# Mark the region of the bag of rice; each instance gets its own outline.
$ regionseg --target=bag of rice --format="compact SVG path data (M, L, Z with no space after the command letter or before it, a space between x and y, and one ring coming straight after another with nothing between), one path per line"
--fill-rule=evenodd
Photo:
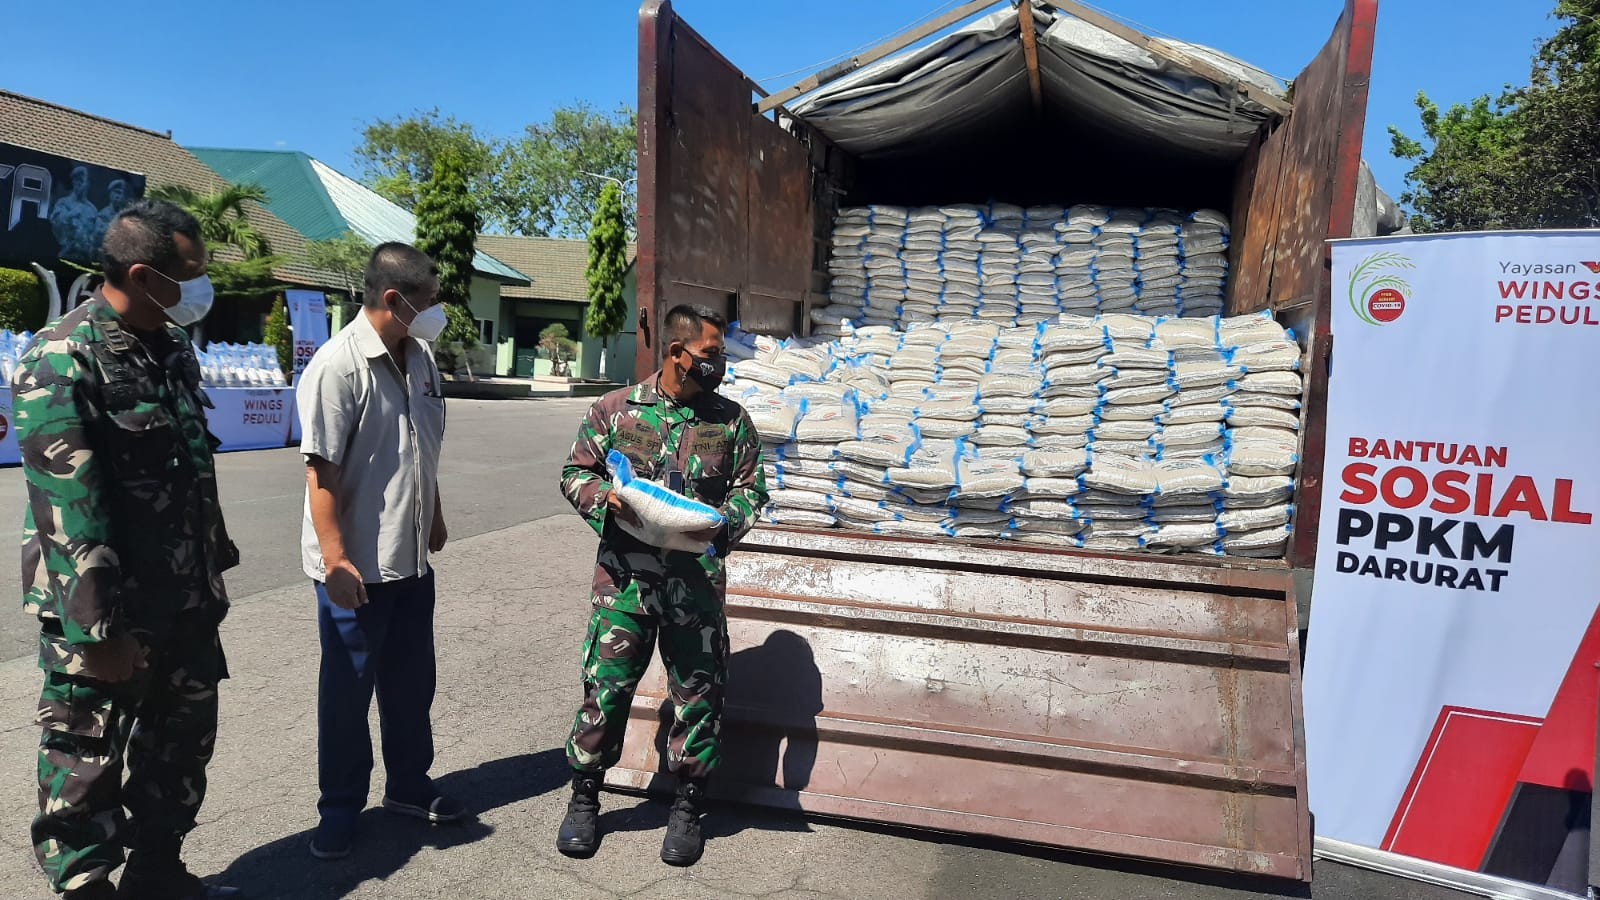
M1153 494L1157 491L1159 484L1156 467L1150 462L1135 458L1104 453L1093 453L1090 458L1088 471L1083 475L1083 483L1090 489L1103 490L1122 495L1144 495Z
M1294 486L1292 476L1267 476L1255 477L1232 474L1223 493L1228 509L1250 506L1258 507L1286 502L1293 494Z
M633 512L637 525L619 516L616 523L623 530L649 546L710 556L715 554L714 548L701 541L693 540L689 535L721 526L725 520L723 515L715 508L678 494L651 480L636 477L630 460L618 450L608 452L607 464L611 474L613 489L618 491L623 503Z
M1298 442L1263 439L1246 440L1234 440L1230 451L1228 467L1230 474L1253 476L1292 475L1298 459Z
M1226 402L1229 407L1243 409L1273 409L1287 411L1298 411L1301 407L1301 403L1297 396L1282 394L1247 392L1240 392L1226 398Z
M1237 365L1229 365L1220 361L1215 363L1209 362L1174 362L1171 379L1180 391L1224 384L1242 378L1246 371Z
M1219 322L1217 330L1220 344L1229 349L1245 345L1273 341L1283 341L1287 339L1287 332L1284 327L1275 321L1270 312L1264 311L1260 313L1223 319Z
M955 494L959 498L994 498L1006 496L1021 489L1024 479L1020 472L1017 459L984 459L968 454L957 459L958 477Z
M795 439L800 442L831 443L856 439L858 432L858 421L859 407L852 401L844 401L833 405L818 401L808 405L795 430Z
M766 524L790 527L817 527L830 528L837 526L837 520L832 514L796 509L787 509L769 505L763 511L761 524Z
M969 439L972 443L982 446L995 446L1018 447L1025 446L1029 443L1030 435L1027 429L1021 427L1003 426L992 426L986 425L975 432Z
M1176 548L1180 549L1206 546L1216 542L1220 533L1216 522L1207 523L1177 523L1160 525L1144 537L1145 545L1154 548Z
M1240 346L1232 351L1232 361L1234 365L1243 367L1246 371L1252 373L1274 371L1295 371L1300 368L1302 355L1299 345L1291 341L1270 341Z
M1165 384L1171 386L1167 369L1112 369L1110 377L1102 381L1101 385L1108 391L1121 389Z
M1228 508L1216 518L1217 524L1228 533L1239 533L1259 531L1275 527L1288 525L1292 516L1292 506L1288 504L1279 504L1271 506L1256 508Z
M1223 551L1229 555L1254 558L1271 558L1283 555L1291 532L1287 526L1280 526L1259 531L1225 535L1220 542Z
M840 442L837 446L836 454L846 460L885 468L904 465L917 446L916 434L909 429L900 433L884 432L870 439Z
M1155 435L1159 428L1154 422L1146 420L1136 421L1104 421L1095 426L1091 432L1091 440L1097 443L1103 441L1132 441L1143 442Z
M1199 497L1222 491L1227 481L1226 475L1221 468L1196 461L1165 459L1155 464L1156 479L1160 497Z
M1300 426L1300 417L1293 411L1263 407L1234 407L1230 404L1225 417L1227 424L1235 428L1258 427L1266 427L1297 431Z
M1276 394L1299 398L1304 388L1301 376L1294 372L1277 371L1246 374L1238 383L1240 390L1246 392Z
M968 437L978 431L979 425L978 421L918 418L915 424L924 437L942 439L952 439Z
M832 501L829 494L797 489L779 488L770 491L771 502L780 508L828 513L832 510Z
M1210 445L1223 438L1224 430L1220 422L1199 422L1195 423L1163 426L1156 439L1165 448L1172 448L1188 446Z
M1170 407L1156 416L1156 421L1167 426L1204 423L1222 423L1228 415L1227 407L1219 404L1200 404Z
M1096 412L1101 421L1154 421L1167 410L1167 406L1163 403L1148 403L1150 404L1105 405L1098 408Z
M1236 442L1258 440L1275 442L1295 446L1298 442L1296 431L1283 428L1263 426L1230 427L1230 437Z
M1104 396L1105 402L1109 405L1143 405L1162 402L1176 393L1165 383L1150 386L1126 388L1107 392Z
M1187 523L1215 524L1218 519L1218 512L1214 505L1193 505L1171 506L1158 505L1152 508L1149 519L1157 525Z

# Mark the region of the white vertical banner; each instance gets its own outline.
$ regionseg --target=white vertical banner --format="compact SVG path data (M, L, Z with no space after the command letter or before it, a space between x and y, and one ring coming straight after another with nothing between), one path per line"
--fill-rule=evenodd
M294 377L298 377L309 363L316 350L329 339L325 294L320 292L305 290L291 290L286 292L286 298L294 340Z
M1336 242L1333 247L1333 335L1322 512L1304 686L1310 798L1318 836L1476 872L1550 884L1569 826L1564 817L1592 790L1600 630L1592 629L1600 594L1600 345L1600 231L1460 234Z

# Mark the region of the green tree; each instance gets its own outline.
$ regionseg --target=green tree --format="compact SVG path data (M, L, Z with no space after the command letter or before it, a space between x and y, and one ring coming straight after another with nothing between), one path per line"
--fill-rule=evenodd
M256 296L276 288L279 284L272 271L284 262L281 257L274 255L268 241L247 216L248 204L262 204L267 198L266 190L256 184L230 185L217 192L203 193L182 185L165 185L154 188L148 194L149 198L169 201L188 211L197 221L209 255L209 273L218 297L228 299Z
M576 356L577 345L570 337L569 332L565 325L560 323L554 323L541 330L539 347L543 350L552 363L551 374L555 376L567 376L571 374L567 363Z
M436 159L432 176L424 185L417 204L416 246L434 260L439 269L440 297L444 302L469 307L476 236L480 227L479 213L475 202L467 190L467 168L457 154L447 151Z
M271 255L272 251L266 239L246 215L247 203L265 204L267 193L260 185L238 183L213 193L202 193L182 185L164 185L149 191L150 198L169 201L185 209L199 221L202 236L208 245L224 245L234 247L247 259L257 259Z
M1394 156L1414 162L1401 201L1413 210L1412 225L1419 232L1511 228L1600 227L1600 0L1558 0L1553 15L1564 24L1536 52L1528 86L1507 88L1497 99L1486 95L1443 111L1423 93L1417 99L1424 139L1412 139L1397 128L1390 128Z
M433 109L395 118L376 121L364 128L356 154L363 166L363 178L375 191L408 210L415 210L421 198L423 186L433 175L436 160L443 154L452 153L460 159L465 169L467 182L479 207L487 210L502 168L502 148L498 142L479 135L471 126Z
M355 303L364 288L365 270L373 248L366 241L352 232L347 231L339 237L310 243L307 248L306 261L310 266L339 278L345 290L347 302Z
M35 330L44 325L48 310L48 299L44 284L32 272L0 267L0 327L15 332Z
M556 109L549 121L529 126L523 138L506 146L504 171L494 200L496 221L514 233L542 236L573 237L585 234L599 206L607 181L589 173L610 177L628 185L623 202L625 228L630 235L636 228L636 199L632 183L637 171L636 147L637 114L626 106L605 114L584 103Z
M285 299L281 295L275 299L265 323L263 333L263 342L275 349L281 369L286 377L292 379L294 374L293 336L289 324Z
M627 269L625 221L620 188L616 183L608 183L602 192L588 236L589 249L586 271L588 307L584 326L586 333L604 342L608 349L613 338L622 331L625 324L626 310L624 291Z

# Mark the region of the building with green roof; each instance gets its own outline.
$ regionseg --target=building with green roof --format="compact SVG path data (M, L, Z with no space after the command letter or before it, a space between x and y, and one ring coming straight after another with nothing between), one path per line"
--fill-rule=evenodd
M370 245L391 241L414 242L416 223L413 214L325 164L302 152L193 147L185 149L231 184L258 184L268 193L266 208L309 241L329 240L351 232ZM513 374L515 357L516 300L501 296L504 289L530 287L531 278L484 250L480 243L474 262L470 309L478 324L483 348L473 356L474 371L491 371L501 375ZM335 305L335 331L342 323L344 310Z

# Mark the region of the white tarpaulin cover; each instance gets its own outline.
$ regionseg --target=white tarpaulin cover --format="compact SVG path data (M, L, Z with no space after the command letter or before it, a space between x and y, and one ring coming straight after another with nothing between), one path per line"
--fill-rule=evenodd
M883 156L983 129L1004 127L1033 115L1017 9L1008 9L968 25L922 47L900 53L828 85L792 106L793 111L844 149L861 156ZM1195 75L1093 25L1060 12L1034 10L1045 114L1188 158L1237 160L1270 112L1240 92ZM1285 85L1266 73L1212 49L1166 40L1167 45L1221 68L1243 82L1283 97Z

